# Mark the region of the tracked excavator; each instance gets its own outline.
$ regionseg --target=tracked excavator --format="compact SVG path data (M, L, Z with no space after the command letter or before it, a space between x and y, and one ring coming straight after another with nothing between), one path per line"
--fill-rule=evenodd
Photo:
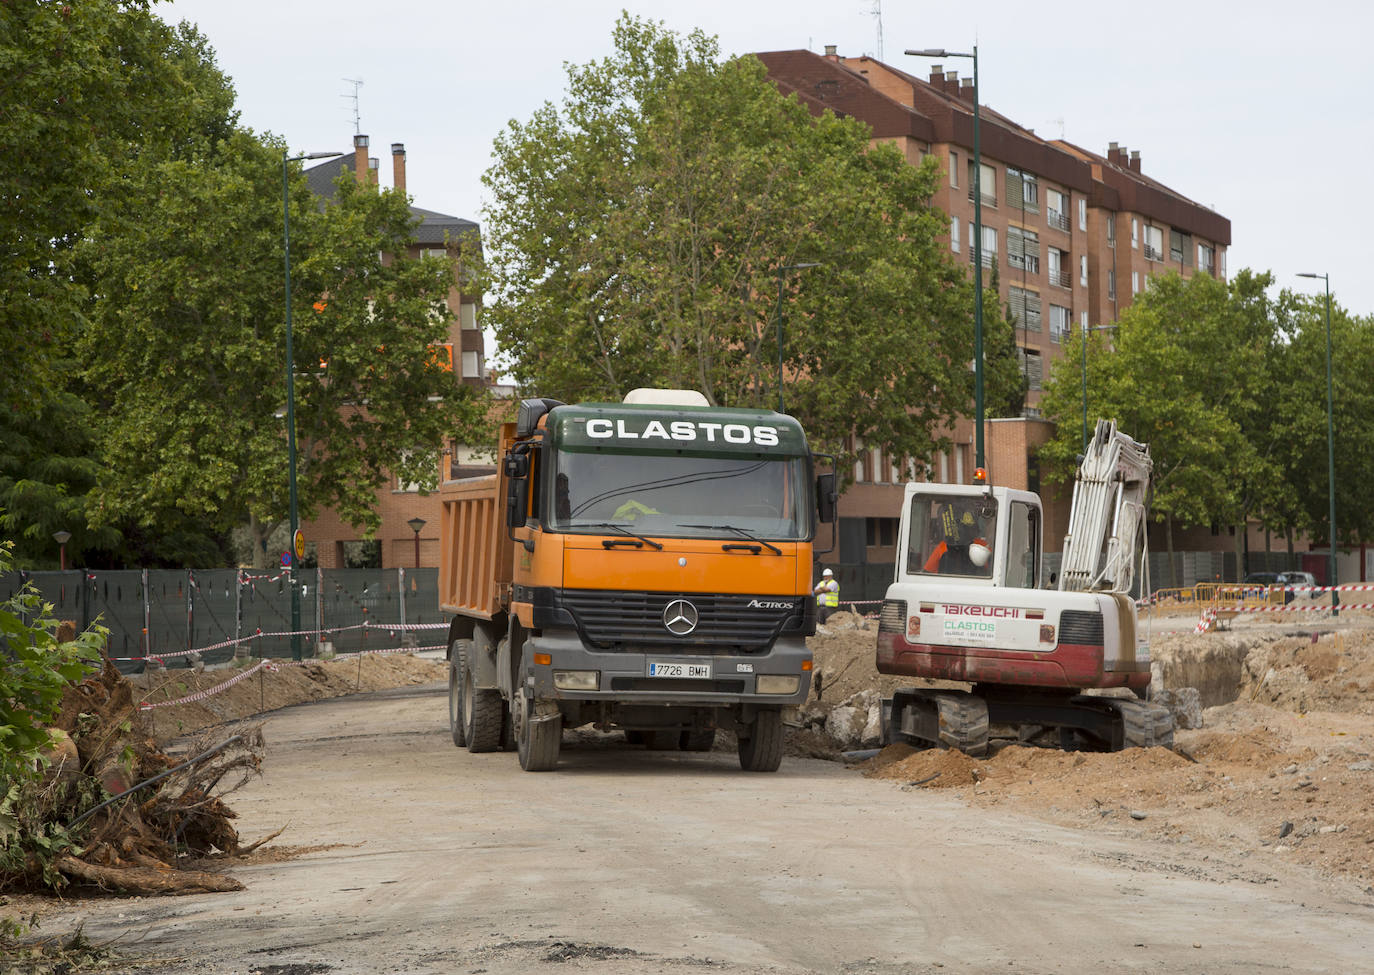
M1021 740L1057 739L1064 748L1105 751L1173 743L1171 712L1144 699L1151 679L1148 645L1137 640L1137 606L1131 594L1138 562L1144 562L1146 511L1152 463L1147 446L1118 431L1114 422L1100 419L1078 469L1056 588L1043 586L1043 512L1035 493L988 485L980 470L973 485L909 483L904 496L895 577L883 604L877 641L877 668L879 673L969 683L971 688L903 687L882 703L883 741L957 749L976 756L986 754L990 727L1010 726ZM1102 695L1086 691L1128 687L1134 695Z

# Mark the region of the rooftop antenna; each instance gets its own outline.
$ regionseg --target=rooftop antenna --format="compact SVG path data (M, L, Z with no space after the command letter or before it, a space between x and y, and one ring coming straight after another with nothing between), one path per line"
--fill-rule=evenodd
M881 0L873 0L871 12L876 22L876 60L882 61L884 57Z
M344 81L350 83L353 87L353 91L351 95L347 94L339 97L346 99L351 99L353 104L353 116L355 128L355 135L361 134L360 118L359 89L364 83L362 79L343 78Z

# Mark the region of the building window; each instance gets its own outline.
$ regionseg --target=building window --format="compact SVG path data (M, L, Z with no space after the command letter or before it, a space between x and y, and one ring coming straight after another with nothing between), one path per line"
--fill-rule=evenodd
M1006 173L1006 198L1011 206L1018 205L1027 212L1039 212L1039 199L1038 178L1034 175L1008 166Z
M980 181L978 187L983 203L995 206L997 202L995 169L991 165L984 163L980 163ZM974 165L972 160L968 160L968 200L973 201L975 188Z
M1007 234L1008 254L1007 258L1009 266L1023 269L1032 274L1039 274L1040 267L1038 235L1034 231L1016 227L1008 227Z
M1115 214L1108 213L1106 219L1106 236L1108 247L1115 247Z
M1147 260L1163 261L1163 242L1162 229L1148 224L1145 229L1144 240L1144 253Z
M992 267L998 254L997 228L982 226L982 251L981 258L983 267ZM970 244L969 253L970 263L974 262L977 256L974 247Z
M1071 320L1071 312L1069 308L1051 304L1049 321L1051 343L1060 344L1069 331Z
M1139 271L1132 271L1132 295L1138 294L1139 290Z
M899 522L897 518L866 518L867 547L895 547Z
M1008 313L1013 316L1017 327L1036 332L1042 331L1041 299L1038 294L1012 285L1008 290Z
M1038 391L1042 389L1043 379L1043 371L1041 355L1038 351L1018 347L1018 356L1024 377L1026 378L1029 390Z
M1170 229L1170 260L1185 266L1190 266L1192 261L1192 255L1191 236L1178 230Z
M470 351L464 351L462 354L462 374L463 378L480 378L481 375L479 353L474 350Z
M1049 247L1047 251L1048 275L1051 284L1067 288L1071 286L1070 273L1067 269L1068 253L1057 248Z
M1078 214L1079 230L1086 231L1087 216L1086 203L1085 197L1078 200Z
M1067 213L1068 200L1059 190L1047 189L1047 225L1052 228L1067 232L1070 228Z
M1115 277L1113 273L1107 273L1107 295L1109 300L1114 301L1116 300L1116 292Z
M951 220L950 241L951 251L955 253L960 253L960 222L958 216L952 216Z
M1089 327L1089 322L1088 313L1086 310L1081 312L1080 317L1080 324L1085 333Z
M957 152L951 151L949 158L950 187L957 189L959 185L958 181L959 159Z
M477 328L476 307L474 303L468 302L460 305L460 324L462 329L469 330L474 330Z
M1215 271L1215 251L1211 246L1202 244L1197 244L1197 263L1198 269L1212 275Z
M1086 286L1088 283L1088 259L1086 255L1080 255L1080 284Z
M1131 244L1133 249L1138 248L1139 223L1137 218L1132 218L1132 223Z
M449 255L445 249L441 248L422 248L420 254L422 258L432 258L447 259Z

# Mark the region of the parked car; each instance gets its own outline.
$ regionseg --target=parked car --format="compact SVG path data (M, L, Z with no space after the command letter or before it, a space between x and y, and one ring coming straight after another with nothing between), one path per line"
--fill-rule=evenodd
M1280 584L1290 587L1315 587L1319 584L1312 573L1303 571L1288 571L1280 574L1279 578Z
M1279 584L1281 573L1271 572L1252 572L1245 575L1242 585L1267 586Z

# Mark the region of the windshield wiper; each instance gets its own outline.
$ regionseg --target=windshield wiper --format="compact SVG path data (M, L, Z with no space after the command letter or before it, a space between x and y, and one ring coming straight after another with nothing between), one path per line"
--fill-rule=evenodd
M781 549L743 529L732 525L683 525L682 527L712 530L724 530L736 532L737 534L769 549L777 555L784 554Z
M604 522L581 525L577 527L600 528L610 528L629 536L649 545L657 550L662 550L664 546L660 543L631 531L616 523ZM609 548L619 543L604 539L602 545Z

